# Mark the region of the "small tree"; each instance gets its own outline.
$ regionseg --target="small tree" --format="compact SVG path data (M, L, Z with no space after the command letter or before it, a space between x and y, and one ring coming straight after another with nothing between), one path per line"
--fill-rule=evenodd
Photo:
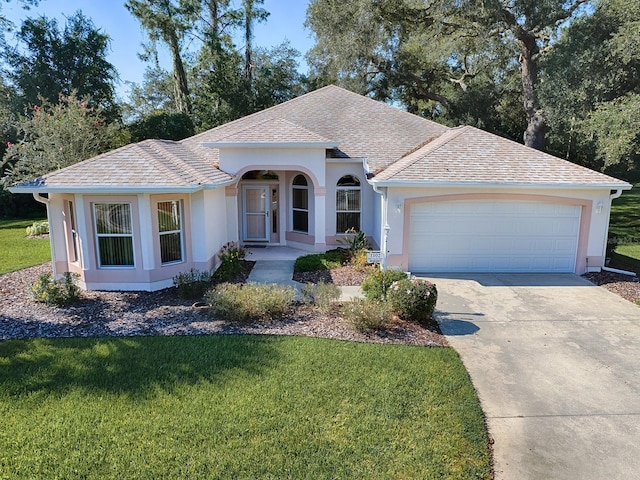
M74 91L70 96L61 96L57 105L44 100L40 105L34 105L29 115L19 117L14 123L19 139L16 144L9 142L1 165L4 173L0 182L6 187L41 176L52 171L66 167L116 147L117 126L105 124L101 110L89 107L87 101L78 99Z

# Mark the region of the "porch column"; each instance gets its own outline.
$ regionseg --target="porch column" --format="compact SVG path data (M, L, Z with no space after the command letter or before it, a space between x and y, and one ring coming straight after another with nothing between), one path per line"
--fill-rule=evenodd
M325 187L316 187L314 190L314 199L315 203L314 218L315 246L314 245L316 251L326 251L326 192Z

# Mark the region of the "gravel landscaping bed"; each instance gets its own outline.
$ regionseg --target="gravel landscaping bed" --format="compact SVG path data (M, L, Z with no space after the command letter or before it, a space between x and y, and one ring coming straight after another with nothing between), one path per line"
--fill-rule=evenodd
M635 272L637 277L610 272L603 271L598 273L589 273L584 275L589 281L606 289L634 303L640 302L640 268L627 264L618 263L611 265L615 268Z
M340 317L338 304L326 315L310 305L296 305L282 319L260 324L236 324L210 317L206 308L193 306L193 301L180 299L172 288L156 292L81 292L81 300L76 304L66 308L50 307L34 301L31 296L30 287L42 273L50 271L51 264L44 264L0 276L0 339L20 339L27 338L176 335L231 334L235 333L253 334L303 335L364 342L408 344L430 346L441 346L447 344L445 337L441 335L436 322L427 328L398 320L386 331L369 334L363 334L354 330L350 324Z

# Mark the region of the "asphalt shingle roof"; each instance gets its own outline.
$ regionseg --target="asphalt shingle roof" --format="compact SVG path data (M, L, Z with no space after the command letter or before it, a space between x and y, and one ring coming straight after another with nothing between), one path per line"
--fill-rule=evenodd
M35 186L59 189L64 188L72 189L98 186L101 189L119 189L142 190L146 188L155 189L167 189L194 188L229 181L232 177L197 157L179 143L167 140L146 140L139 143L131 144L51 173L25 185L25 187Z
M215 145L275 146L279 144L302 144L326 147L328 157L366 159L375 181L391 183L525 184L607 186L629 186L624 182L472 127L449 128L385 104L335 86L327 86L284 103L215 128L178 142L163 140L149 140L125 146L39 178L16 189L59 190L124 190L129 191L194 189L224 184L233 180L232 176L219 169L219 149Z
M426 141L437 137L447 131L447 127L406 112L394 107L357 94L336 86L330 85L284 103L218 127L181 141L189 148L198 152L216 164L218 160L218 150L202 146L202 143L218 142L241 131L245 132L250 131L255 127L259 130L273 128L274 120L285 120L324 138L337 142L340 154L335 157L367 158L371 169L376 170L386 167L401 157L407 152Z
M375 181L395 182L444 183L528 184L561 185L627 185L625 182L498 136L470 126L464 126L451 129L438 138L408 154L375 176Z

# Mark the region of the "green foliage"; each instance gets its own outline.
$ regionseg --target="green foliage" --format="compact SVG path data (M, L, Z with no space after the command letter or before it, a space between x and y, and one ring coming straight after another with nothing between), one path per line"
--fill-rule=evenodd
M0 274L7 273L47 262L51 260L51 255L50 242L48 238L27 238L25 235L25 228L31 224L33 220L0 220L0 257Z
M215 272L214 274L214 278L219 281L225 281L231 279L231 277L241 270L241 263L246 257L247 251L236 242L228 242L223 246L218 254L221 264Z
M91 106L100 107L111 121L118 116L115 100L114 84L117 77L115 67L106 60L109 49L109 37L95 26L91 20L79 11L66 18L64 28L60 30L57 20L43 16L26 19L17 33L19 46L7 50L5 57L10 65L9 76L19 92L17 99L16 111L23 111L45 101L52 104L58 103L59 96L68 97L74 92L80 98L91 98Z
M46 221L39 221L33 222L33 224L29 226L25 229L27 236L35 236L47 234L49 233L49 222L45 220Z
M18 119L15 127L19 132L19 140L16 144L10 143L3 159L4 177L0 180L6 187L37 178L50 172L69 166L113 148L118 130L114 125L107 125L102 115L102 111L89 106L87 102L78 98L74 92L69 96L61 96L58 103L54 104L45 100L39 105L35 105L31 113Z
M232 321L243 322L257 320L270 320L281 316L289 309L295 298L296 292L293 287L271 284L258 284L254 283L238 284L222 283L211 290L205 296L206 302L211 305L210 311L212 316Z
M341 289L336 285L332 283L325 283L323 280L316 284L306 283L302 289L302 297L303 301L311 303L319 307L321 311L328 312L335 301L339 299L341 295Z
M294 272L301 272L323 270L327 270L339 267L345 262L345 257L339 250L334 250L323 253L311 254L302 256L297 258L294 264Z
M393 318L393 312L389 304L383 301L375 301L358 298L343 304L341 312L344 319L350 323L356 330L363 333L367 333L384 329L390 324Z
M544 58L540 96L549 120L550 127L549 142L551 152L574 162L598 169L606 169L624 174L626 170L640 170L640 125L637 120L640 109L640 55L636 46L640 21L640 3L627 0L603 0L598 2L592 13L575 20L563 30L557 43L549 55Z
M170 479L203 478L271 478L318 479L435 478L488 480L491 476L490 455L484 417L469 377L454 349L347 342L314 338L259 335L213 335L197 336L7 340L0 342L0 400L2 419L0 478L159 478Z
M173 284L176 288L179 296L186 299L192 299L201 298L210 286L214 275L210 272L203 272L193 268L186 272L182 272L173 277Z
M132 142L138 142L147 139L181 140L195 134L193 122L190 116L184 113L157 112L151 115L134 122L129 127Z
M428 281L420 279L410 279L406 278L393 282L387 292L387 300L394 312L402 318L424 324L432 317L436 304L438 296L436 286L432 283Z
M389 269L385 270L375 269L365 279L362 284L361 287L365 297L369 300L385 300L387 292L393 282L407 278L407 274L400 270Z
M345 232L346 236L341 239L338 239L338 242L342 244L347 245L349 252L352 257L362 250L367 250L371 248L371 245L367 237L365 232L361 231L356 231L355 228L351 228Z
M78 274L69 272L64 272L63 277L58 280L53 280L51 272L47 272L40 275L37 281L32 285L31 290L33 297L36 301L44 303L48 305L64 306L72 304L79 299L79 288L77 284Z

